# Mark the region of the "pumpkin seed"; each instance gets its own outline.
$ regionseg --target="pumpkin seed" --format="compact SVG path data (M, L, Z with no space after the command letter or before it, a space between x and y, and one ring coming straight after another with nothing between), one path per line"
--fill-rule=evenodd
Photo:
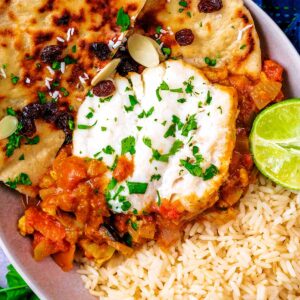
M119 64L121 60L122 59L116 58L111 61L102 69L98 72L92 80L91 83L92 86L96 86L99 82L104 80L108 78L109 76L113 74Z
M0 122L0 140L7 138L13 134L17 129L18 123L18 119L14 116L7 115L9 116L5 116Z
M135 61L142 65L146 67L154 67L158 65L159 65L160 61L158 52L152 41L149 40L149 38L144 36L140 34L134 34L128 38L128 49L131 56Z

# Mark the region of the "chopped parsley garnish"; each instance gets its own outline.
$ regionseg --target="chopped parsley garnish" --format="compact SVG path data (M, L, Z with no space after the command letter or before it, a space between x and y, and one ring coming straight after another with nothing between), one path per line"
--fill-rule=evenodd
M183 145L183 142L179 140L175 140L171 148L167 154L161 154L158 150L152 149L152 159L163 162L167 162L169 161L169 157L176 154L180 149Z
M30 138L26 137L26 144L30 145L34 145L39 143L40 139L38 135L34 136L36 137Z
M136 126L137 130L140 131L142 131L140 130L144 127L140 126Z
M175 137L176 128L176 124L174 124L170 125L170 126L164 135L164 139L165 138L171 137L169 136Z
M73 120L68 120L68 123L69 129L73 131L75 128L75 124Z
M137 215L138 213L137 209L133 209L133 214Z
M110 97L101 98L99 99L100 103L109 102L112 98L112 96L108 96ZM93 97L93 95L92 95L88 97Z
M78 129L80 129L84 130L89 129L93 127L97 124L97 121L95 121L95 123L91 125L79 124L78 123L78 127L77 125Z
M117 184L117 180L113 177L109 183L107 187L108 192L109 191L113 190L116 186Z
M150 182L157 180L155 181L159 181L161 179L161 175L159 174L153 174L151 177L150 181L152 181Z
M91 110L85 117L88 119L89 119L93 118L94 114Z
M168 90L170 89L168 85L164 80L156 90L156 95L159 101L163 100L162 99L161 94L160 96L160 91L163 90Z
M217 62L217 60L216 59L212 59L208 57L205 57L204 60L207 65L212 67L216 66Z
M197 128L196 114L189 116L186 123L184 125L182 129L182 130L181 134L186 137L187 137L190 131L198 129Z
M212 99L211 92L209 91L207 92L206 103L207 105L211 104Z
M132 204L128 201L124 201L121 206L121 209L124 211L128 211L130 209L131 205Z
M130 24L130 18L128 14L124 12L124 11L123 7L119 9L117 15L117 19L116 24L121 27L121 31L123 32L127 30L129 28Z
M136 232L138 229L138 224L135 222L131 221L130 224L131 222L131 226Z
M193 79L194 81L194 76L192 76L187 80L189 81L185 81L183 84L186 86L185 91L188 94L192 95L194 88L193 84L192 83Z
M150 117L153 113L154 111L154 107L151 107L147 113L144 109L138 116L138 118L146 118Z
M22 136L20 134L20 130L22 129L22 125L23 124L19 123L17 129L12 135L8 137L8 142L6 145L6 156L8 157L12 156L15 150L15 149L20 148Z
M21 154L19 158L19 161L25 160L25 155L23 154Z
M145 194L146 191L148 186L148 183L138 182L131 182L127 181L126 183L129 191L129 194Z
M132 246L132 238L130 234L129 233L125 233L123 237L123 239L126 245L130 247Z
M161 199L159 191L157 189L157 202L158 206L161 206Z
M160 34L162 29L162 26L157 26L155 31L156 31L157 34Z
M242 50L246 48L247 46L245 44L241 46L240 49Z
M41 104L45 104L47 101L45 93L43 92L38 91L38 99Z
M113 163L111 167L110 168L111 171L114 171L117 166L119 156L118 158L118 154L115 158Z
M136 153L135 146L135 142L136 144L135 138L132 136L131 136L124 138L121 142L121 153L122 155L128 153L130 153L132 155Z
M16 116L16 111L15 113L14 109L9 107L9 108L6 109L6 111L7 115L14 116Z
M87 93L88 98L89 97L93 97L93 94L91 90L90 89Z
M68 65L77 63L77 60L68 55L64 58L64 61L67 66Z
M15 86L17 84L20 79L20 78L12 73L11 76L11 81Z
M103 127L102 125L101 130L102 132L103 130L103 132L107 130L107 127Z
M167 55L167 56L171 55L171 48L165 47L163 47L162 50L163 54Z
M177 100L178 103L182 103L181 104L186 102L187 100L185 98L181 98Z
M184 125L180 120L180 118L178 116L174 115L172 117L172 122L176 124L177 125L179 130L181 130L181 129Z
M62 95L66 97L70 94L69 93L66 88L62 87L61 86L60 91L64 94Z
M187 1L179 1L179 5L183 7L187 7L188 5Z
M198 177L202 177L203 173L202 168L201 169L200 165L191 163L188 159L186 160L181 159L180 162L183 167L192 175Z
M61 67L61 63L57 61L54 61L52 64L52 69L55 70L59 70Z
M205 171L203 175L204 182L205 181L206 181L212 178L216 175L217 175L219 171L217 167L215 165L211 164Z
M191 11L188 11L187 14L188 17L192 18L192 14Z
M124 106L126 112L133 111L136 104L137 105L139 102L138 103L137 98L133 95L129 95L130 106Z
M113 147L109 145L102 149L102 150L105 154L109 154L110 155L114 153L116 151L112 148Z
M77 49L77 46L75 45L73 45L71 49L72 51L72 53L76 53Z
M147 147L151 148L152 147L152 143L151 139L147 137L143 137L143 142Z
M26 185L28 186L32 184L32 183L29 177L26 173L21 173L14 179L9 179L6 183L10 188L15 189L17 188L17 185Z

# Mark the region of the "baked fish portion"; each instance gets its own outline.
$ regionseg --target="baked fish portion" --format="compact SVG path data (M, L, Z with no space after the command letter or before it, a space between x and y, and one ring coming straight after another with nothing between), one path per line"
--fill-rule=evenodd
M91 95L87 97L78 112L73 140L73 154L77 156L103 160L112 171L117 159L124 157L132 163L132 169L126 178L115 180L112 173L110 179L110 193L115 196L108 200L111 209L117 213L124 212L123 205L125 199L131 203L131 209L141 212L151 205L165 200L178 203L191 214L197 214L214 204L218 199L218 190L226 178L235 142L235 124L237 113L237 98L235 89L212 84L206 79L200 70L182 61L169 60L156 67L145 69L142 74L132 73L127 77L116 76L115 80L116 92L111 98L99 98Z

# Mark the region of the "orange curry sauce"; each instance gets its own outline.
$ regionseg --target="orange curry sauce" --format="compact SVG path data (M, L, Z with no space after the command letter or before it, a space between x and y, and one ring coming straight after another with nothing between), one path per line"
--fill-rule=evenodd
M114 214L110 211L105 198L106 189L109 182L105 175L108 170L106 165L102 161L81 158L73 156L71 146L65 146L59 153L52 167L42 179L39 186L40 205L27 208L24 215L19 222L20 234L33 236L33 252L36 260L41 260L51 254L56 261L66 272L72 268L75 254L75 250L79 250L87 257L101 263L111 258L116 250L125 255L130 255L136 247L150 240L155 240L165 249L181 237L180 230L184 224L183 217L185 213L180 203L171 203L163 199L159 204L155 203L140 215L132 213L124 214ZM239 115L237 121L237 140L230 167L228 178L219 191L220 199L215 205L214 211L226 211L236 204L248 187L253 169L253 162L249 147L249 135L253 121L260 109L273 102L282 100L284 96L281 90L283 68L275 62L268 60L264 62L262 75L260 81L253 81L242 75L231 75L224 69L203 68L204 73L210 81L235 87L239 95ZM114 178L119 182L124 180L132 174L134 169L134 161L130 161L124 156L119 159L113 174ZM271 91L267 90L272 87Z

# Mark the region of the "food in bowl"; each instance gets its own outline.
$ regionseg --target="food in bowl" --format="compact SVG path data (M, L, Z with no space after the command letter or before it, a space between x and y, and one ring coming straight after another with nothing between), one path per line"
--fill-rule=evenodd
M282 101L282 66L271 60L262 61L259 41L251 15L241 1L172 1L163 4L155 1L145 3L113 3L97 7L86 3L75 6L57 3L53 7L39 8L39 12L52 21L51 26L40 31L41 24L32 23L29 28L15 21L15 25L20 31L12 34L22 45L18 51L25 57L20 63L20 74L11 73L11 79L3 78L0 84L13 87L14 94L4 97L2 120L8 129L3 138L1 180L34 200L34 205L28 205L18 225L20 232L33 238L33 256L37 261L51 255L64 271L72 269L76 251L82 256L87 270L90 260L99 267L118 254L134 257L134 250L153 240L163 249L173 249L182 238L182 233L190 230L193 222L218 226L240 220L241 215L254 216L258 213L252 208L247 211L240 203L240 215L237 206L256 176L249 144L249 136L254 119L260 110L273 103ZM34 46L21 43L22 34L33 40ZM80 7L80 15L92 12L87 21L76 16ZM3 15L9 17L10 3L3 8ZM150 259L161 250L154 246ZM7 54L10 48L7 44L0 50ZM5 77L10 70L8 64L3 70ZM88 276L85 284L93 291ZM16 95L21 95L23 102L15 101ZM138 287L135 296L145 292ZM19 3L15 9L26 9Z

